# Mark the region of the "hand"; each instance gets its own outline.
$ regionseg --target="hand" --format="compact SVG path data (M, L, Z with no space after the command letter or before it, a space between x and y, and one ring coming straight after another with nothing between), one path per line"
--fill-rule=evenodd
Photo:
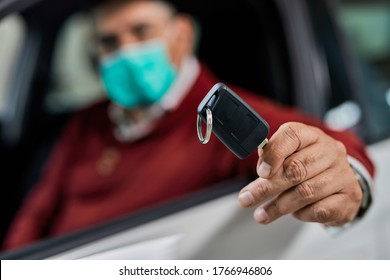
M242 207L250 207L261 202L265 202L254 211L254 217L257 222L264 224L270 223L282 216L291 213L296 218L302 221L323 223L327 226L338 226L353 220L359 209L362 198L362 191L354 173L348 162L345 146L340 142L332 138L317 128L300 123L286 123L272 136L267 146L263 149L258 149L259 157L257 171L259 178L255 180L242 189L239 195L239 201Z

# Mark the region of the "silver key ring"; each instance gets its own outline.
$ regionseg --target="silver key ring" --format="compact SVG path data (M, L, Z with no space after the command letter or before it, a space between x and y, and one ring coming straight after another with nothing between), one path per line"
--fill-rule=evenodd
M202 130L202 121L198 113L197 118L197 132L199 140L202 144L207 144L209 141L211 137L212 129L212 124L213 120L212 113L211 109L208 107L206 107L206 121L207 119L206 126L206 133L205 137L203 137Z

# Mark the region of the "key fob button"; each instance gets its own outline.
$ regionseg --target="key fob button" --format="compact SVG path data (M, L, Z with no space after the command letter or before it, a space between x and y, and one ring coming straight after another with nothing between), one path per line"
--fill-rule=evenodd
M235 155L241 159L246 157L266 141L269 130L269 127L265 120L234 92L224 84L218 82L207 94L198 106L198 122L197 120L198 130L198 136L201 142L204 143L202 140L203 136L199 134L201 130L201 120L207 123L206 111L211 112L212 120L208 126L216 136L220 139L222 143L232 151Z

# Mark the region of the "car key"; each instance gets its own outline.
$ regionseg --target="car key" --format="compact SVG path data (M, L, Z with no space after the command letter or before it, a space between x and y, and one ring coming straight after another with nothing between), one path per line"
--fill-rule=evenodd
M229 88L225 85L221 83L217 83L207 94L198 106L197 113L197 129L198 137L201 143L206 144L209 140L212 132L220 139L222 143L230 149L235 155L241 159L245 158L257 148L263 148L268 142L267 138L269 131L269 126L266 121L243 100ZM206 124L206 134L203 138L202 129L202 119Z

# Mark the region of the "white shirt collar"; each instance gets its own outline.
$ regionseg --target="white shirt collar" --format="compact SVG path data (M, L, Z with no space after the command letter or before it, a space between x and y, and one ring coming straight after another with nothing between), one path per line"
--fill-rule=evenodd
M108 116L115 125L114 134L117 140L124 142L128 142L135 141L147 135L154 127L154 125L158 119L162 117L166 111L170 111L174 110L179 106L194 83L200 72L200 66L198 61L193 55L184 59L179 70L177 78L173 84L160 102L144 109L141 113L143 114L142 118L137 121L128 118L125 113L126 109L119 106L113 103L111 103L108 109Z

